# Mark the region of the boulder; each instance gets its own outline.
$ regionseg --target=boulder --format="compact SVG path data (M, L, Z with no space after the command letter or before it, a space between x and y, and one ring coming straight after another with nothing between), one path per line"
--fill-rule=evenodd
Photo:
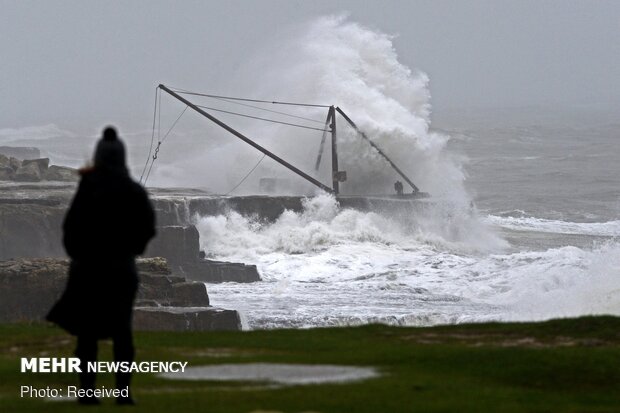
M137 260L137 267L140 279L140 286L136 297L141 300L155 300L159 306L186 306L204 307L209 306L209 299L205 284L196 282L188 282L184 277L172 275L170 269L166 260L160 257L153 258L142 258Z
M42 177L41 169L37 163L30 163L24 165L24 164L15 171L13 179L19 182L39 182Z
M62 223L66 210L64 206L51 199L41 199L39 203L22 203L23 199L3 199L0 203L0 260L15 258L56 257L65 257L61 241L62 237Z
M256 265L248 265L241 263L224 262L201 259L189 265L185 264L182 268L186 277L191 280L212 283L232 282L247 283L261 281Z
M50 259L37 259L33 260L20 260L0 261L0 322L8 322L42 320L55 302L60 296L65 287L68 264L68 260Z
M0 181L9 181L13 180L14 172L15 172L10 166L6 166L0 165Z
M209 306L209 299L206 287L203 283L195 282L180 282L172 285L173 294L171 302L172 306L185 306L194 307Z
M242 329L240 318L238 312L231 310L225 310L217 308L197 308L199 309L171 307L165 308L143 307L136 307L134 310L133 323L135 329L142 331L203 331L224 330L233 331Z
M75 182L79 180L77 170L72 168L54 165L53 165L48 168L43 175L43 179L50 181Z
M192 282L171 274L166 262L161 257L136 260L141 280L136 303L136 308L134 320L137 328L149 330L173 330L177 331L190 330L200 331L214 329L235 330L240 328L239 314L235 311L217 309L209 307L209 299L204 283ZM24 259L0 261L0 322L33 321L41 321L62 293L66 285L69 261L65 259L44 258L40 259Z
M165 258L159 257L153 257L151 258L140 258L136 260L136 265L139 272L147 272L153 274L170 275L171 271Z
M212 261L203 259L204 255L199 246L199 233L194 225L188 226L171 226L159 227L157 236L150 244L145 255L165 257L173 270L190 280L215 283L226 282L253 282L261 280L256 266L239 263Z
M199 233L195 226L166 226L157 228L157 236L151 241L144 256L156 256L165 257L168 261L173 269L184 264L193 262L199 259Z
M170 306L174 296L173 285L177 283L186 281L181 277L173 277L166 275L154 274L139 272L140 283L137 295L137 299L146 300L155 300L159 305Z
M77 181L77 175L74 169L65 167L57 166L49 167L49 158L32 159L21 161L14 157L10 157L0 153L0 180L13 180L21 182L38 182L42 179L60 181L68 181L70 182Z
M10 157L9 160L10 167L15 171L21 166L22 162L18 159L14 157Z
M50 160L48 159L50 158L38 158L36 159L31 159L23 160L22 162L22 166L26 166L32 164L36 164L42 174L48 169Z

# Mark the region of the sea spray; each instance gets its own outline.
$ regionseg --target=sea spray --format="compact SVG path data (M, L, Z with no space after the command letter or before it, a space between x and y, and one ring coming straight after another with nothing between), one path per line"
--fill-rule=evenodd
M464 187L464 158L446 150L451 137L430 130L428 76L400 64L390 36L364 27L339 15L316 19L301 27L291 29L275 48L262 50L242 71L240 85L245 84L253 97L270 97L338 105L423 189L433 195L429 206L401 216L341 209L333 198L326 195L310 196L301 212L286 211L277 221L269 223L231 211L224 215L196 218L204 251L212 258L257 264L265 282L250 285L224 284L209 286L213 304L237 308L245 314L250 328L346 325L379 322L402 325L421 325L490 320L524 320L597 313L620 314L619 248L617 241L584 247L560 245L540 250L505 250L507 244L488 227L493 226L520 231L523 239L536 232L617 236L615 217L607 222L584 224L546 220L533 217L499 217L491 215L483 220ZM380 156L340 121L338 130L340 169L347 171L349 179L340 186L345 194L383 194L391 192L394 180L399 178ZM225 188L237 183L259 159L253 151L233 143L223 145L194 164L183 162L185 176ZM285 127L244 124L245 129L260 137L260 142L308 172L313 170L320 137L309 133L292 133ZM256 193L259 177L282 177L287 173L282 167L263 161L236 193ZM324 161L316 176L324 182L330 183L330 164ZM229 171L227 178L214 180L205 164ZM293 177L296 193L313 194L313 188ZM326 117L319 109L296 113L318 119ZM521 194L509 208L519 208Z
M410 248L429 247L457 252L487 252L503 242L495 236L479 221L474 211L459 212L453 209L451 213L432 204L424 209L412 209L407 213L393 215L383 212L367 212L346 208L340 208L334 195L322 194L315 197L305 198L302 202L302 212L286 210L273 222L265 222L258 217L244 216L233 210L224 215L196 217L195 221L201 234L201 246L208 254L238 259L253 259L260 255L273 252L292 254L312 253L325 250L337 245L348 245L352 243L380 244L397 248Z
M354 236L354 225L348 234L333 224L334 219L326 221L310 221L305 227L300 220L293 226L292 213L287 219L286 228L275 229L280 223L265 226L239 225L238 217L205 217L198 223L205 250L215 258L257 264L264 282L247 285L231 284L209 285L213 304L239 308L248 319L248 328L292 327L360 324L378 322L400 325L420 325L491 320L533 320L588 314L620 314L620 246L615 241L590 249L568 246L539 251L490 254L468 254L438 246L414 236L408 238L400 232L383 232L371 229L378 237ZM296 227L301 233L290 236Z
M335 105L343 109L374 142L381 147L410 178L423 190L459 209L468 209L471 201L464 188L463 158L447 151L449 136L430 130L430 96L427 74L410 68L399 62L392 36L351 21L342 15L321 17L274 35L274 40L246 60L237 74L231 74L236 93L247 97ZM275 178L290 181L280 188L280 194L316 194L316 188L268 158L261 160L262 154L222 131L206 125L204 132L193 149L180 158L176 164L162 166L154 171L153 184L205 187L216 193L227 193L243 181L233 192L237 195L260 193L260 178ZM328 142L318 171L313 170L318 156L322 132L300 129L220 114L223 119L273 152L331 186L331 156ZM347 172L347 181L340 185L343 194L392 194L396 180L403 180L378 153L338 116L337 121L339 169ZM328 113L326 108L270 107L319 122L296 121L321 129ZM232 105L224 108L261 116L278 116L262 112L253 113L251 108ZM253 173L244 179L248 172L258 164ZM217 101L217 105L227 105L228 102ZM405 183L405 192L412 189Z
M342 108L421 188L437 197L444 197L467 206L469 201L462 184L464 177L459 159L445 150L450 137L430 131L430 95L427 76L400 63L391 36L347 20L344 15L322 17L293 30L288 40L281 43L277 51L271 49L263 51L264 58L255 60L253 65L262 67L260 81L256 82L257 95L273 93L304 101L333 104ZM348 127L342 118L338 118L339 168L348 172L348 180L340 186L343 193L361 194L392 193L395 180L400 178L381 156ZM261 134L270 147L310 168L314 165L315 156L308 156L318 149L318 139L306 141L296 133L292 135L286 127L269 128L270 134ZM281 173L278 169L264 168L262 174ZM329 183L329 168L324 168L322 177ZM255 72L256 67L249 67L249 72Z

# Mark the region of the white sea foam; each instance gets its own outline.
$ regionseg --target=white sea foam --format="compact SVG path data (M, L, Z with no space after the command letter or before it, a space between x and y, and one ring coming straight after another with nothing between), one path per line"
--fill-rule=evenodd
M451 205L446 206L435 202L431 207L393 216L340 208L334 196L325 194L303 200L303 210L299 212L286 210L274 223L266 223L251 217L243 216L232 210L225 215L209 216L195 219L201 234L202 248L216 255L223 255L240 260L253 259L257 256L269 253L301 254L319 252L334 246L369 243L406 248L417 248L421 245L458 252L488 251L501 249L506 244L484 225L473 211L459 212Z
M587 223L569 222L558 220L552 220L533 217L523 217L501 216L490 215L485 219L490 223L508 229L520 231L530 231L545 232L563 234L572 234L602 236L609 236L613 237L620 236L620 220L604 222L591 222Z
M612 242L589 251L574 247L566 247L540 252L519 253L504 257L491 257L500 267L505 267L504 271L498 271L498 281L510 287L505 291L492 298L493 302L506 305L505 318L526 320L576 316L587 314L609 314L620 315L620 244Z
M620 245L612 242L589 250L572 247L513 253L462 250L460 243L444 239L437 233L430 235L419 227L406 225L390 217L371 212L338 209L333 197L326 195L306 200L304 212L287 211L274 223L264 223L244 217L233 211L225 215L197 218L203 249L214 258L257 264L264 283L248 285L229 284L209 286L214 302L243 310L251 327L334 325L376 322L411 325L506 319L541 319L558 316L598 313L620 314Z
M214 304L242 310L251 328L356 324L378 322L405 325L420 325L488 320L539 319L561 316L600 313L620 314L620 246L614 242L593 248L559 247L539 251L507 252L505 243L490 227L497 226L519 230L595 235L619 235L618 221L592 224L545 220L525 216L517 218L492 216L481 221L464 188L463 160L445 150L449 136L430 132L428 79L425 74L411 70L399 62L390 36L337 17L320 18L293 32L278 47L280 53L266 53L267 59L258 58L246 68L258 85L256 96L278 96L341 106L433 198L430 206L396 216L342 209L331 196L321 195L307 199L301 212L288 211L271 224L230 212L222 216L196 217L202 247L212 258L257 264L264 282L247 285L228 283L208 286ZM350 131L339 128L340 165L348 170L350 179L342 187L344 191L384 193L394 182L393 171ZM311 141L287 135L281 127L268 127L264 143L311 170L314 160ZM279 175L282 171L269 164L258 167L257 176ZM226 148L220 148L217 163L226 158ZM254 165L254 161L237 159L235 164ZM258 72L265 74L258 83L254 78ZM324 170L318 177L328 181Z

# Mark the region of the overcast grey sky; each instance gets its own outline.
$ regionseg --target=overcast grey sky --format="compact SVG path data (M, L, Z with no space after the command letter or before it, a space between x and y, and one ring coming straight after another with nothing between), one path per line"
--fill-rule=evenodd
M169 83L175 86L220 92L228 77L250 55L276 37L281 29L326 14L350 12L350 20L399 36L393 41L401 62L428 73L434 111L463 107L562 106L584 106L611 109L620 107L620 1L347 1L341 0L319 1L36 1L0 0L0 128L15 127L52 123L67 127L75 123L106 122L115 119L145 121L151 115L154 87L159 83Z

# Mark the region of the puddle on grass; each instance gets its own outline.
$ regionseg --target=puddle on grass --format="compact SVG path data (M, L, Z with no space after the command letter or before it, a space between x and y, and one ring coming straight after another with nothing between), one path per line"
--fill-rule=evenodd
M293 385L354 382L378 377L379 373L374 368L330 365L277 364L273 363L249 363L247 364L227 364L191 367L186 368L184 372L159 374L158 377L176 380L200 380L223 381L252 381L267 382L285 385Z

